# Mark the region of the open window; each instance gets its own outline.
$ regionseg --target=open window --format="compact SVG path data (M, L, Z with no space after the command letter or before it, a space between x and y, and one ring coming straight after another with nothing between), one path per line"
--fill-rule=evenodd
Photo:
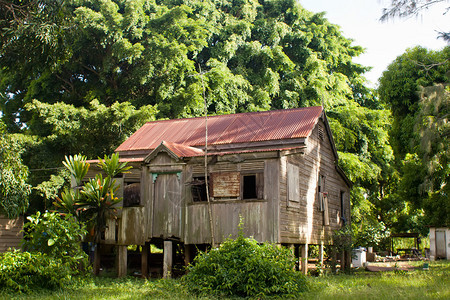
M123 189L123 207L127 207L138 206L140 205L140 183L129 183L131 184L126 184Z
M193 177L193 179L191 183L191 188L192 198L193 202L204 202L208 201L207 197L206 188L206 181L204 176L196 176L198 177Z
M241 188L242 194L241 196L243 200L257 199L259 200L264 199L264 180L263 173L262 172L258 173L241 174Z

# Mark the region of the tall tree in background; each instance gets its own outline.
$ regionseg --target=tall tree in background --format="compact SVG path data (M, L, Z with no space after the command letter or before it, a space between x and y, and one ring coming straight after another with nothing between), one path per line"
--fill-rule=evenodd
M423 206L426 216L426 222L430 225L439 226L450 225L450 125L449 121L450 117L450 87L442 84L438 84L433 86L422 88L420 95L419 112L416 118L417 142L418 152L425 175L422 179L419 189L425 196Z
M450 70L450 47L446 47L441 51L433 51L419 46L408 50L393 61L384 72L379 81L380 84L378 90L380 100L388 106L392 110L393 122L391 133L391 140L397 159L402 160L406 154L414 152L412 143L414 130L415 116L419 109L420 96L418 92L420 87L432 86L435 83L443 83L448 82L448 70Z
M396 160L397 177L391 181L389 194L378 205L382 219L397 231L426 231L425 225L444 225L448 218L442 217L449 208L449 201L445 191L448 181L448 163L449 155L447 147L448 141L446 134L445 123L448 118L448 104L445 89L442 84L448 83L450 64L450 46L440 51L431 51L421 47L417 47L408 50L391 64L380 79L379 93L381 101L387 104L392 111L393 123L390 134ZM439 87L431 87L437 83ZM423 92L419 93L422 88Z
M13 22L0 47L0 108L10 131L21 131L33 137L26 155L28 163L41 162L47 168L53 167L67 154L80 153L92 157L107 155L130 133L129 129L115 138L123 114L113 114L111 118L101 118L115 105L123 105L133 110L151 109L153 113L145 115L147 119L197 116L203 113L203 81L209 114L217 114L300 107L323 104L327 110L343 167L355 183L352 199L357 217L355 221L362 224L370 214L377 221L373 204L383 195L386 174L392 174L392 154L386 129L389 123L389 112L384 110L365 83L363 73L369 69L351 61L363 50L343 36L338 26L328 22L323 13L315 14L303 9L295 0L188 1L118 0L65 0L54 5L43 1L30 1L32 10L45 14L30 14L27 24ZM48 39L32 38L46 28L53 28L48 33ZM36 159L40 155L49 153L52 160ZM89 141L101 139L101 148ZM35 26L27 26L31 21Z

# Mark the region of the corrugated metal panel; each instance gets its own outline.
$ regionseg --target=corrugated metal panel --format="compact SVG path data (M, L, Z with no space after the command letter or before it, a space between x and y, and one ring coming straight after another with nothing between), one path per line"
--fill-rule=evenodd
M216 198L217 197L239 197L240 193L240 172L223 172L219 173L212 173L212 196Z
M204 151L203 150L176 143L172 143L164 141L163 144L171 151L179 157L190 157L204 155Z
M309 107L296 109L246 113L208 117L208 142L210 145L219 144L253 142L308 137L322 113L323 107ZM117 151L150 150L156 148L163 140L188 146L200 146L205 145L205 118L192 118L190 119L167 120L150 122L146 124L115 150Z

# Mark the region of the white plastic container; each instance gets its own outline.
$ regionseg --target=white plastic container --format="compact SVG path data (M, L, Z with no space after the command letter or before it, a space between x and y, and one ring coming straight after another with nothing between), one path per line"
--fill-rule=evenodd
M366 249L362 247L360 247L352 250L352 266L356 268L363 267L366 262Z

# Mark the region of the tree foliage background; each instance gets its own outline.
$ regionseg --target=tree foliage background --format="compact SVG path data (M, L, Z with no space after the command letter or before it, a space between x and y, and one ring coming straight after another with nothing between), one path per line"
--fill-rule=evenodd
M388 131L391 121L390 107L395 121L397 107L377 98L376 93L365 85L364 72L369 69L352 61L364 50L343 36L338 26L330 23L322 13L314 14L306 10L295 0L205 0L64 0L0 1L0 21L3 28L0 49L0 108L7 132L17 134L23 142L23 162L32 170L29 181L35 188L31 198L32 210L43 209L47 203L44 198L53 197L62 184L64 176L58 168L65 155L80 153L91 158L108 154L146 121L162 118L188 117L202 115L205 95L208 114L221 114L324 105L331 125L342 166L355 185L352 192L353 224L360 232L366 228L383 230L385 224L393 224L382 208L399 177Z
M391 181L389 194L380 201L379 207L382 218L388 221L390 227L395 227L397 231L415 230L424 233L428 230L425 225L443 226L450 224L449 214L450 202L448 190L449 174L449 130L448 126L449 112L449 92L448 88L450 64L450 47L446 47L440 51L433 51L420 47L416 47L408 50L389 65L380 80L379 92L380 100L388 106L392 112L392 126L390 132L390 138L394 151L396 160L395 164L397 172L395 178Z

